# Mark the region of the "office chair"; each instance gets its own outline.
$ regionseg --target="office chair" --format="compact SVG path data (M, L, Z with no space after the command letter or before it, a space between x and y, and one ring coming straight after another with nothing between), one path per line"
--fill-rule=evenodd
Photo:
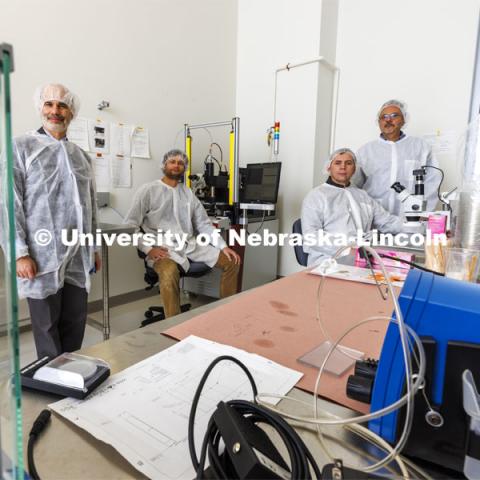
M194 277L192 278L200 277L209 272L212 269L202 262L189 261L190 265L188 272L185 272L179 264L178 267L180 274L180 278L187 277ZM141 323L141 328L155 322L165 319L164 306L151 306L144 312L145 318ZM137 249L137 253L140 258L143 259L145 268L144 280L148 285L145 290L149 290L158 284L159 279L155 270L148 265L146 254ZM180 306L181 312L187 311L191 309L191 303L187 303Z
M304 252L303 247L300 245L295 245L294 250L297 262L302 266L306 267L308 262L308 254ZM301 219L297 219L293 224L292 230L294 234L302 234L302 230Z

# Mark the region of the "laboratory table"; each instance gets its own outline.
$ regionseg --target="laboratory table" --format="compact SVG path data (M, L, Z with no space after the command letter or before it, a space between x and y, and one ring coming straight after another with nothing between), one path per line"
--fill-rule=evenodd
M42 480L57 479L122 479L145 478L135 469L112 447L96 439L88 433L56 414L52 414L51 424L41 436L35 448L36 466ZM148 326L81 350L81 353L101 358L110 363L112 375L174 344L175 340L162 334L163 331L223 304L227 304L239 296L248 295L250 291L216 302ZM58 397L24 390L22 398L25 464L27 468L26 458L28 433L36 417L48 404L58 400ZM311 429L299 428L300 433L320 466L328 462L318 443L315 432ZM325 407L333 413L345 417L355 415L351 410L318 397L317 402L320 408ZM294 387L288 396L311 403L312 395ZM295 402L289 402L289 409L299 414L310 414L307 407ZM354 463L361 461L352 451L343 449L341 455L344 460ZM332 428L331 434L340 440L350 434L337 428Z
M110 336L110 321L109 298L109 256L108 251L109 247L105 241L102 241L101 250L101 255L102 265L101 265L102 281L103 318L102 327L104 340L108 340ZM136 229L134 226L128 225L104 223L100 223L98 226L102 233L111 234L116 234L125 233L130 234L134 233Z

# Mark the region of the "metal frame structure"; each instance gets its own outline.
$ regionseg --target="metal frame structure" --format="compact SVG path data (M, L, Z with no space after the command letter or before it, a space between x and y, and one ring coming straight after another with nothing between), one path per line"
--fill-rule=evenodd
M331 122L330 139L329 152L333 150L335 143L338 101L340 74L340 69L335 65L331 63L324 57L320 56L309 60L293 63L289 63L275 70L274 89L273 123L274 127L278 123L277 114L277 82L279 73L285 71L290 72L292 69L316 63L324 66L334 74L333 97L331 107L332 111L331 116Z
M221 127L230 126L231 128L229 136L229 179L228 183L229 191L229 199L228 204L233 205L239 202L239 182L239 140L240 118L235 116L232 120L199 124L184 124L185 147L185 151L188 157L189 161L188 167L185 173L186 184L190 189L191 183L189 176L191 172L192 146L192 141L191 130L200 129Z

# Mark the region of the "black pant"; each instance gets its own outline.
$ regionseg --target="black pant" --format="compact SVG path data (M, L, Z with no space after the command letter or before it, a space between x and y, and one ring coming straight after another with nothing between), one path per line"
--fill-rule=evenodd
M46 356L53 358L64 352L69 352L77 350L81 347L84 335L87 313L87 293L85 289L65 283L63 288L56 293L43 299L37 299L27 298L29 307L35 344L38 358Z

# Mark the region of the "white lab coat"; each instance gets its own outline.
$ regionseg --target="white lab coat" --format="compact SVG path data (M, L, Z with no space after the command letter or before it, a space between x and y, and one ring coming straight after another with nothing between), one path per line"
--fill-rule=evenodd
M170 258L180 265L187 272L189 268L189 260L206 263L210 268L214 266L217 262L220 251L227 246L222 238L214 234L214 229L202 204L189 188L181 183L173 188L160 180L156 180L140 187L136 193L131 207L123 222L142 228L145 233L156 234L160 232L169 232L180 235L187 234L187 242L184 248L179 250L179 242L174 242L168 246ZM216 245L199 245L196 240L196 234L203 233L211 236ZM154 247L139 245L140 249L146 254Z
M33 280L17 278L19 296L37 299L42 299L57 292L66 282L89 291L90 285L90 272L94 265L93 254L96 247L65 246L61 241L61 229L77 229L79 233L94 233L96 229L96 196L93 172L89 156L76 145L64 139L59 141L47 134L31 132L13 140L14 174L14 195L16 234L16 258L28 255L33 258L37 265L37 275ZM44 230L52 235L52 240L46 245L38 244L34 235L40 230Z
M362 146L357 153L357 169L352 181L357 187L362 188L392 214L403 216L403 210L402 205L395 191L390 188L393 183L400 182L410 193L414 194L414 178L411 171L425 165L439 166L432 153L430 146L422 138L405 136L396 142L385 140L381 137ZM427 167L425 179L425 197L427 201L427 210L434 211L438 198L437 192L441 176L439 171Z
M342 188L325 182L308 193L303 202L301 215L302 231L303 235L310 234L317 236L317 232L322 231L329 234L340 234L353 237L357 237L357 230L361 229L365 233L371 231L373 227L384 233L396 234L403 230L403 221L398 217L390 214L377 202L370 197L365 191L353 186ZM338 246L320 245L308 246L304 244L303 249L308 255L308 266L319 264L323 260L333 256L339 248Z

